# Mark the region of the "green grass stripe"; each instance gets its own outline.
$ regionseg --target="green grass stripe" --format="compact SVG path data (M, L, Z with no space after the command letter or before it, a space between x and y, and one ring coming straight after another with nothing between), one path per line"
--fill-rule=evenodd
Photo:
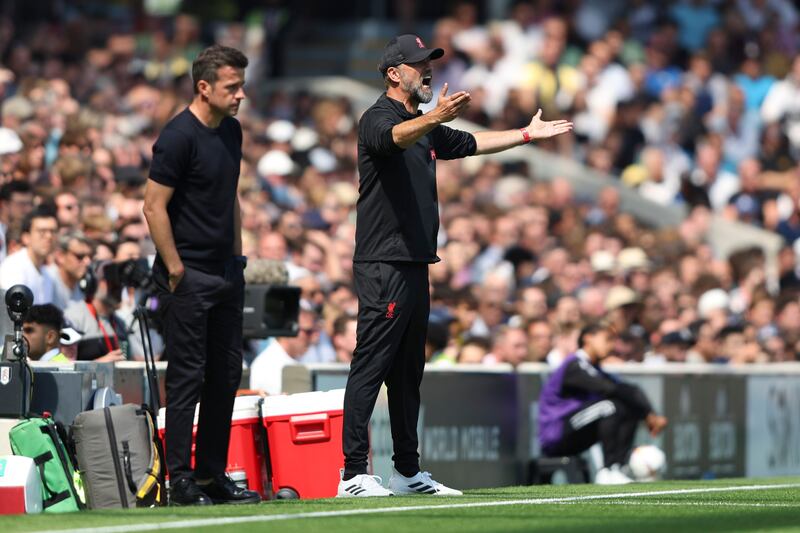
M138 526L160 525L172 531L202 531L223 530L241 533L252 531L323 531L327 533L362 531L408 531L422 529L427 531L464 533L482 531L640 531L740 531L755 530L800 531L800 477L753 481L748 479L685 482L679 481L609 487L590 485L540 486L471 490L462 497L444 498L420 496L367 499L338 499L265 502L260 505L94 511L68 514L0 517L0 532L5 533L86 528L133 530ZM231 524L213 523L214 519L233 520ZM679 493L684 490L709 492ZM753 490L753 485L768 487Z

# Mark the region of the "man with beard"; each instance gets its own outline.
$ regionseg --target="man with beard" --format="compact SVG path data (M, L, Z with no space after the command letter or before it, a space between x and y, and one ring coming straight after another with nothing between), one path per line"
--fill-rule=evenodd
M124 349L128 339L124 321L116 312L121 303L122 287L106 280L107 269L113 263L106 261L89 266L83 280L86 301L76 301L70 304L64 312L64 317L78 330L84 332L83 336L77 347L77 359L82 360L91 360L103 362L125 360Z
M566 121L542 122L539 111L525 129L470 134L443 126L457 117L470 104L470 95L464 90L448 96L448 84L443 85L436 108L422 115L418 105L432 101L432 61L445 55L443 49L428 49L418 35L408 34L393 38L386 46L379 67L387 90L364 114L359 125L358 162L360 181L353 273L359 303L357 344L348 379L344 404L343 449L346 461L338 491L338 497L363 497L415 493L442 495L462 494L437 482L419 467L417 425L420 402L419 390L425 359L425 345L430 305L428 263L437 262L436 244L439 222L435 175L437 158L452 159L500 151L570 131L572 124ZM387 491L376 477L366 475L369 449L368 425L381 384L387 383L395 468Z

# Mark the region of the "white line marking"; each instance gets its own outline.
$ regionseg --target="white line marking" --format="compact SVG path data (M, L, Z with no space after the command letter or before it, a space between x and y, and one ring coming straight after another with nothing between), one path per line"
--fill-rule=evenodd
M300 519L321 518L373 514L400 513L415 511L424 511L440 509L451 509L495 507L518 505L537 505L571 503L599 500L617 500L627 498L647 497L673 495L768 490L788 488L800 488L800 483L787 484L710 487L694 489L679 489L645 492L638 492L590 495L558 498L544 498L446 504L421 505L398 507L387 507L299 513L286 513L282 514L183 520L168 522L133 524L119 526L62 530L46 530L37 533L120 533L202 527L223 526L246 523L267 522Z
M611 505L640 506L671 506L694 507L754 507L769 508L773 507L778 508L795 508L800 509L800 504L796 504L773 502L760 503L754 502L729 502L725 501L707 502L678 502L656 501L651 502L643 501L613 501L575 502L576 501L565 502L554 502L553 505L576 505L580 504Z

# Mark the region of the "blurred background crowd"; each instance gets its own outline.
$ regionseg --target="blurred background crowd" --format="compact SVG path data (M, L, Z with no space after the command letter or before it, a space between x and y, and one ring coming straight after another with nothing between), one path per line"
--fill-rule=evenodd
M432 364L556 363L576 348L578 330L589 321L606 318L617 326L616 360L656 365L677 361L722 364L793 361L800 356L800 108L799 9L789 0L674 1L501 1L503 17L491 19L483 2L450 2L431 24L428 44L446 49L445 57L434 63L434 85L470 90L474 102L464 118L488 129L523 127L540 107L545 119L570 118L576 131L539 146L613 176L654 203L686 206L686 218L674 228L650 228L621 210L619 189L608 186L590 203L566 179L540 180L524 161L476 158L437 162L441 223L438 263L431 266L432 306L427 353ZM40 304L53 303L78 329L93 330L80 281L93 260L125 261L155 254L140 208L153 144L163 125L192 99L191 61L204 46L214 41L241 49L249 56L247 100L238 117L245 131L240 184L244 253L250 258L285 262L291 284L303 290L298 337L248 342L249 359L277 344L290 362L350 361L354 347L357 304L351 280L358 181L356 166L357 112L350 100L271 88L265 81L282 73L285 21L301 17L293 2L218 3L231 9L210 20L200 2L184 2L184 12L164 16L157 10L173 2L5 3L0 15L0 238L0 286L28 283ZM714 214L777 232L785 242L772 271L761 247L746 247L723 259L703 238ZM106 313L115 334L138 331L132 321L133 289L119 296L102 278L89 301ZM124 349L96 355L112 360L141 358L142 347L132 342ZM392 8L407 14L414 1L396 1Z

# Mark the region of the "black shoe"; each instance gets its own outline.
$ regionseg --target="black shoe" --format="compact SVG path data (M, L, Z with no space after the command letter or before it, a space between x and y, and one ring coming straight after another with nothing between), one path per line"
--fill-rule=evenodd
M194 479L190 478L182 478L170 486L170 491L169 506L213 505L211 498L199 487Z
M202 486L202 490L209 496L214 504L242 504L257 503L261 502L261 497L257 492L239 487L226 474L222 474L215 477L211 483Z

